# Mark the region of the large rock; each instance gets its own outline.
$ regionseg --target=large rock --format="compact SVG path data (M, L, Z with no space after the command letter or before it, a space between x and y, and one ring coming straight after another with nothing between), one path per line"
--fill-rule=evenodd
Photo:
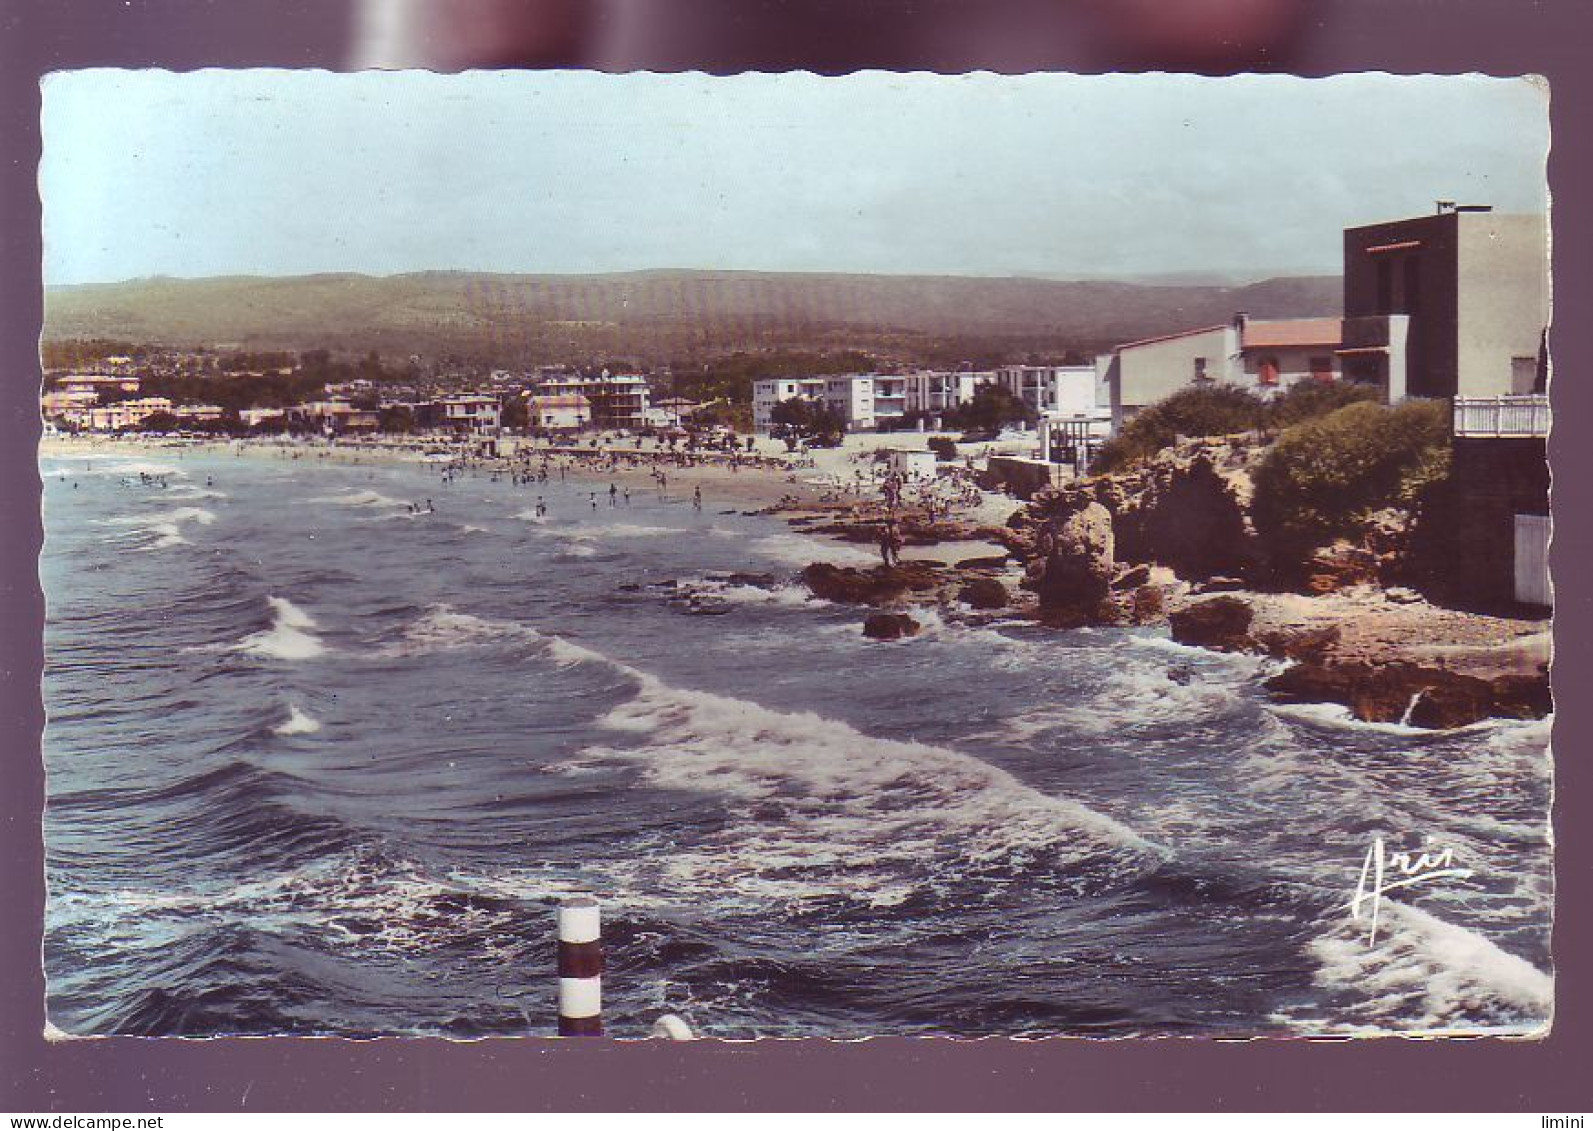
M872 639L887 641L916 636L921 630L921 625L911 616L901 613L881 613L870 614L864 621L863 630L865 636Z
M1254 645L1248 634L1254 615L1253 608L1244 600L1231 596L1223 595L1200 601L1171 614L1169 618L1173 639L1181 643L1226 651L1246 650Z
M844 603L875 605L889 604L910 592L927 592L938 588L944 568L937 562L908 562L896 567L879 566L868 569L838 566L828 563L813 563L803 569L802 578L814 595L823 599Z
M958 600L976 609L999 609L1007 606L1010 601L1010 596L1004 584L999 579L988 577L977 577L964 584L957 593Z
M1099 502L1083 501L1076 508L1056 515L1038 534L1036 547L1044 553L1035 570L1032 565L1030 582L1037 595L1042 609L1096 618L1107 601L1115 571L1115 543L1111 514Z
M1121 559L1126 561L1155 562L1172 568L1181 578L1193 580L1224 574L1249 575L1262 557L1248 514L1251 486L1247 474L1221 466L1217 454L1201 445L1164 451L1134 482L1120 483L1116 490L1104 492L1106 498L1122 498L1113 509Z
M1266 681L1266 688L1285 702L1335 702L1347 706L1358 719L1374 722L1402 722L1417 726L1440 729L1468 725L1490 717L1542 718L1553 708L1547 675L1502 675L1491 680L1405 662L1375 664L1359 661L1339 663L1308 661L1297 665Z
M1329 593L1355 585L1375 585L1382 579L1383 563L1378 553L1342 540L1319 549L1313 554L1304 567L1307 589L1316 594Z
M1161 587L1154 584L1144 584L1133 591L1130 604L1129 615L1132 622L1139 625L1159 623L1165 615L1165 596Z
M1258 646L1272 656L1294 660L1316 659L1324 655L1340 642L1342 633L1338 625L1280 628L1255 634L1255 641Z

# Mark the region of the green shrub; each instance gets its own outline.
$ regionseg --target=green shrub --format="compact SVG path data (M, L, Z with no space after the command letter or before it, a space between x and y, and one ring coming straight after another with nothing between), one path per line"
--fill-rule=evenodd
M1342 381L1327 382L1308 380L1296 383L1284 394L1268 403L1266 414L1267 426L1272 429L1283 429L1308 420L1321 417L1355 403L1380 402L1382 394L1379 387Z
M1350 534L1369 513L1387 506L1412 506L1428 486L1446 477L1450 451L1449 406L1445 401L1413 401L1392 407L1367 402L1355 403L1287 429L1255 470L1252 515L1257 532L1270 543L1275 566L1285 571L1303 563L1313 549Z
M1215 384L1187 388L1143 410L1123 427L1120 434L1102 446L1091 468L1096 473L1118 471L1149 458L1182 436L1189 437L1225 435L1265 427L1267 406L1261 399L1243 388L1231 385Z
M956 442L949 436L932 436L927 439L926 444L929 450L933 451L939 460L949 462L957 459L958 453Z

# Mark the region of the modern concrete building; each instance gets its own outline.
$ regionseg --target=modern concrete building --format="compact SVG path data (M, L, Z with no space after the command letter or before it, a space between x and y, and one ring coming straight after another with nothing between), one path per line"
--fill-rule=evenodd
M824 400L827 379L815 377L768 379L756 381L753 386L753 414L755 431L768 432L773 425L773 409L781 402L801 398L813 400Z
M651 389L645 377L632 374L611 374L606 370L596 376L562 373L539 380L534 391L538 396L582 396L588 400L591 410L591 425L601 428L639 429L648 425Z
M997 384L1040 414L1081 415L1093 410L1097 403L1097 375L1094 365L1064 366L1009 365L996 369L995 378Z
M843 418L848 431L871 431L881 422L901 417L906 412L908 381L907 377L869 374L852 374L826 377L779 378L754 382L753 391L754 426L757 431L768 432L773 424L773 410L780 402L799 398L820 401Z
M586 426L592 419L591 402L584 396L577 394L534 395L527 399L527 419L529 428L544 430L576 430Z
M979 383L994 380L994 372L951 371L930 371L926 370L906 375L904 379L906 392L906 412L938 415L964 404L971 400Z
M496 434L501 426L501 405L499 399L494 395L473 393L449 396L442 399L445 427L456 433L478 435Z
M168 397L150 396L118 402L105 406L88 409L86 424L88 428L98 431L115 431L143 424L151 415L172 413L173 403Z
M1547 225L1543 215L1495 213L1486 206L1458 206L1442 201L1435 214L1347 229L1344 233L1344 341L1340 350L1346 378L1381 385L1391 403L1407 397L1483 397L1543 391L1546 376L1545 335L1548 318Z

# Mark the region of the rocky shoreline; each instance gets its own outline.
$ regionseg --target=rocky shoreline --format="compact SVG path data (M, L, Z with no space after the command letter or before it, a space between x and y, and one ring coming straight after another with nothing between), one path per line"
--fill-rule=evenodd
M855 567L816 562L803 569L800 579L817 598L868 608L863 631L873 639L893 640L917 634L914 607L931 606L964 619L1021 618L1062 630L1091 625L1166 626L1175 641L1197 647L1270 655L1288 664L1264 684L1279 703L1341 703L1359 720L1440 729L1469 725L1490 718L1542 718L1553 710L1548 671L1551 649L1548 619L1449 609L1400 584L1402 513L1373 515L1362 538L1322 548L1294 587L1264 584L1266 553L1248 520L1248 453L1241 439L1189 441L1133 473L1096 477L1038 494L1001 528L904 512L896 520L908 547L934 546L938 560L911 557L896 566ZM860 503L845 507L808 504L795 511L770 508L799 531L859 544L875 542L884 511Z

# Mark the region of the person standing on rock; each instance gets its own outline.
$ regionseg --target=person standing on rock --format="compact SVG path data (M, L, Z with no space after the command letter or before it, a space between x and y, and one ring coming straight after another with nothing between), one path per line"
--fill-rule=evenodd
M902 544L893 521L888 521L880 526L878 542L883 563L888 569L900 564L899 552Z

